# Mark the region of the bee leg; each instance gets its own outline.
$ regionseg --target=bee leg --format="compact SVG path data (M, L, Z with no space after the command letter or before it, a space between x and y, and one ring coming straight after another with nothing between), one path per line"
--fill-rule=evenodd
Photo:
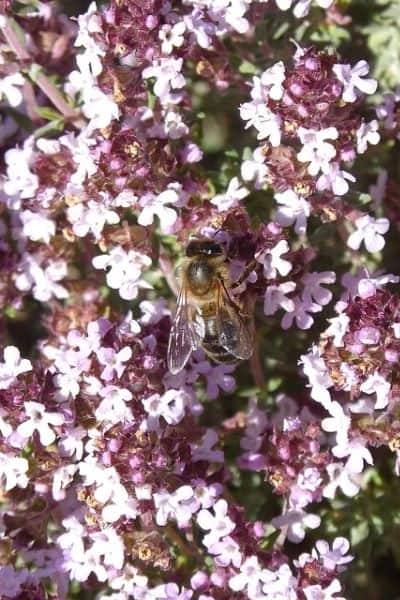
M256 260L252 259L247 265L243 272L237 281L234 282L231 287L234 289L240 287L245 280L246 280L249 275L254 269L256 265Z

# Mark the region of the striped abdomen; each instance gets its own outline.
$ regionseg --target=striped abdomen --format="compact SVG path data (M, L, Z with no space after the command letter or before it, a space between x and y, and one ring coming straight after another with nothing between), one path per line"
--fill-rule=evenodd
M218 363L233 363L237 362L237 358L233 355L222 346L219 340L219 336L217 331L216 312L216 305L213 301L198 308L198 314L196 319L201 322L201 327L204 333L201 345L206 354L213 360Z

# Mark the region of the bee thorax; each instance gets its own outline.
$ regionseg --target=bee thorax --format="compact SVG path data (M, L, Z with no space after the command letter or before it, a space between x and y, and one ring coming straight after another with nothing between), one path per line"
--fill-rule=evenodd
M188 268L187 274L188 284L190 289L193 294L200 296L207 294L214 285L215 271L214 266L203 260L192 261Z

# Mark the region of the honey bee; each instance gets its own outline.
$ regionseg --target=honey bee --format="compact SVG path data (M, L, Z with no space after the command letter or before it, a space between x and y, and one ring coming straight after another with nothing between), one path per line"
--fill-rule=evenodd
M233 286L230 282L229 272L225 254L221 245L207 238L196 238L190 240L186 248L186 257L182 266L182 282L169 339L167 359L170 372L175 374L182 370L194 350L201 347L210 358L219 363L230 363L250 358L253 350L252 319L243 312L243 308L231 296L230 291L240 284L244 279L239 280Z

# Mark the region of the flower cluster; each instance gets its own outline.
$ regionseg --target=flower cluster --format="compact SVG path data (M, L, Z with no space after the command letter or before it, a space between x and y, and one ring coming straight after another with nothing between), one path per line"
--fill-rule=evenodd
M368 77L369 67L366 61L360 61L353 67L340 61L338 56L319 51L312 47L304 49L298 45L293 58L293 67L288 67L281 60L253 79L250 102L246 102L240 106L240 116L246 123L245 128L254 127L257 131L257 138L263 142L254 152L252 160L246 160L242 166L242 175L245 181L252 181L255 188L262 188L267 182L276 192L275 197L278 207L276 219L284 226L294 225L296 234L304 234L310 214L320 214L325 221L338 218L349 211L337 201L349 191L349 182L355 182L354 176L343 168L347 164L351 164L358 154L365 153L369 144L376 145L380 139L377 120L365 121L357 109L363 95L375 93L378 82ZM386 233L390 223L386 220L376 221L368 215L358 216L355 224L358 230L376 230L380 233ZM372 252L381 249L381 244L370 244L366 247ZM361 243L362 234L359 242L353 238L348 242L351 247Z

